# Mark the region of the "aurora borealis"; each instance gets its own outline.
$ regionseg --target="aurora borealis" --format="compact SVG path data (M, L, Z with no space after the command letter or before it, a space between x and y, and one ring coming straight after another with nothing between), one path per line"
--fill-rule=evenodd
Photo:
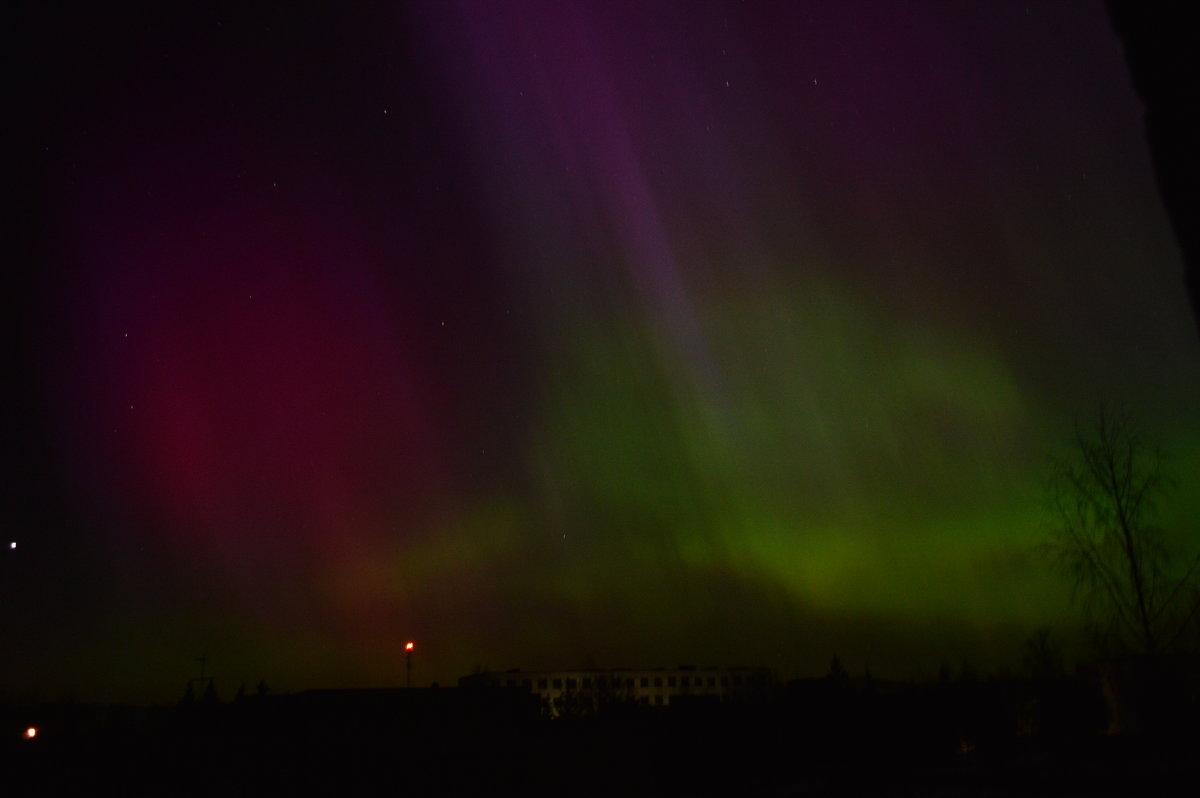
M905 677L933 673L941 661L1010 667L1033 628L1073 624L1065 586L1030 554L1046 523L1040 495L1048 459L1070 435L1071 418L1102 396L1125 402L1171 453L1181 489L1163 522L1179 530L1198 511L1200 358L1174 242L1154 185L1137 96L1102 4L1098 3L415 2L306 10L186 3L167 10L28 17L22 123L27 260L12 309L22 377L11 421L16 467L4 555L4 691L172 699L205 653L224 692L264 679L276 688L402 684L404 641L417 640L414 683L449 682L475 668L765 663L785 675L820 673L836 651L849 668Z

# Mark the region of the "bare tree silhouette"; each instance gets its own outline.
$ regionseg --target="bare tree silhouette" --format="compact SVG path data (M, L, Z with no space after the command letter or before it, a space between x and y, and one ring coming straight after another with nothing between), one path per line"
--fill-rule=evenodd
M1094 420L1085 424L1077 421L1072 455L1055 461L1050 495L1056 522L1044 550L1071 579L1073 591L1098 642L1111 653L1134 653L1152 656L1174 649L1200 612L1200 553L1186 561L1174 557L1163 530L1153 523L1158 503L1167 493L1171 483L1164 468L1161 455L1132 424L1128 410L1102 403Z

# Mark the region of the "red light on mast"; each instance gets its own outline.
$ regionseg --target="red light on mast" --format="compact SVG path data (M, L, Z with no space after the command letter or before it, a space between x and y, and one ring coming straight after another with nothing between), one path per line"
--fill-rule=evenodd
M414 642L410 641L406 643L405 650L409 652L410 652L414 650Z

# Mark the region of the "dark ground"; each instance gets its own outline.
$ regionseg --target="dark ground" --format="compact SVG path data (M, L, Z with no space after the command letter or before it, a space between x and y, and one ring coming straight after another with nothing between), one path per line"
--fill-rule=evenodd
M1177 794L1200 779L1194 730L1157 735L1104 735L1088 729L1087 709L1071 705L1069 722L1041 720L1041 728L1019 734L1009 723L1013 715L990 710L987 690L969 695L951 688L910 696L871 698L798 690L768 704L701 706L668 710L632 708L591 719L543 720L531 711L526 698L492 692L483 699L461 691L325 691L217 705L152 710L115 707L4 707L4 795L110 794L197 795L341 794L506 795L719 795L1101 796ZM22 739L21 730L35 722L41 731L33 741Z

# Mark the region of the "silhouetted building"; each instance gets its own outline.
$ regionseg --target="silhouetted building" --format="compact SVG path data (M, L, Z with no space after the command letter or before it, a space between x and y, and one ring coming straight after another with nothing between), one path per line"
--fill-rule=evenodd
M771 673L767 668L682 666L675 668L631 669L576 669L572 670L483 672L460 678L460 688L493 688L515 690L530 693L538 698L543 714L553 717L590 714L608 706L633 705L660 707L693 703L739 701L762 696L771 684Z

